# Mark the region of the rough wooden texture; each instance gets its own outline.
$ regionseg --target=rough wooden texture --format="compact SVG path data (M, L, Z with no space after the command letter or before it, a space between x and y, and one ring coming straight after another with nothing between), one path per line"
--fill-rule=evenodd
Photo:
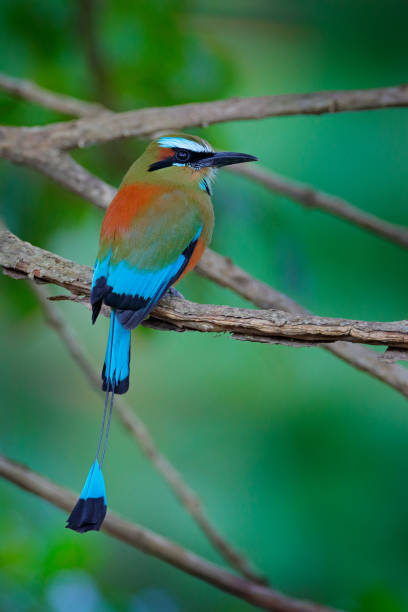
M196 303L183 299L166 295L152 312L152 320L158 319L177 330L189 330L214 333L229 332L236 338L254 341L278 343L280 339L295 341L297 347L304 340L308 345L325 343L340 340L351 342L383 345L403 348L408 346L408 322L373 322L302 315L293 315L277 310L254 310ZM92 269L59 257L54 254L22 241L6 230L0 234L0 264L6 272L56 284L69 290L71 293L89 295Z

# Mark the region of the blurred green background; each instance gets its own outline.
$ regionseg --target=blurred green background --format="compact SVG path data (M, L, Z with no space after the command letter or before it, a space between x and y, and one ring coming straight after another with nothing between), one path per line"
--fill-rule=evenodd
M205 502L209 515L223 533L263 569L278 589L356 612L400 612L408 609L408 413L406 399L388 387L318 349L299 349L235 342L228 337L154 332L142 329L133 333L132 382L128 398L133 410L146 422L158 443ZM50 89L111 105L118 110L222 98L394 85L408 80L408 6L405 0L290 0L117 1L113 2L3 0L0 5L0 69L12 76L31 79ZM220 171L215 191L216 228L212 247L321 315L383 320L408 318L407 252L322 213L310 212L241 178ZM0 611L114 612L245 611L252 607L100 533L80 536L64 529L64 513L5 482L0 482ZM1 276L0 327L2 349L0 435L1 451L68 487L79 491L93 454L104 399L94 392L44 319L27 285ZM218 125L199 132L218 148L256 154L264 166L344 197L365 210L397 223L408 224L407 189L408 137L407 110L395 110L285 118ZM93 265L102 212L31 170L0 163L1 215L21 238L84 264ZM104 468L111 508L216 562L222 561L115 418ZM75 158L106 180L118 184L129 162L139 155L146 143L132 140L74 153ZM99 368L102 363L107 332L107 320L91 328L89 313L76 304L58 305ZM65 118L40 107L0 94L1 123L32 126ZM245 301L193 274L179 286L186 297L203 302L246 305Z

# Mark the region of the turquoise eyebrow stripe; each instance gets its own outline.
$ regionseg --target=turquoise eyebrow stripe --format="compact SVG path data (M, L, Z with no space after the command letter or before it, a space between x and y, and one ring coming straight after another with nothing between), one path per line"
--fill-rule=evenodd
M157 141L159 146L169 148L175 147L188 149L192 151L199 152L212 151L204 145L188 139L187 138L169 137L162 137Z

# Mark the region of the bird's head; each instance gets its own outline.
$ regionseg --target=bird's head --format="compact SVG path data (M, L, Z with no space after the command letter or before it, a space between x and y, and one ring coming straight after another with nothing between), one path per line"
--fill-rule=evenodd
M159 137L150 144L142 155L133 165L124 181L125 183L134 182L141 179L140 172L148 173L149 181L156 182L196 186L211 196L211 183L215 176L216 170L223 166L257 160L254 156L241 153L225 152L215 152L207 141L197 136L182 134L173 134Z

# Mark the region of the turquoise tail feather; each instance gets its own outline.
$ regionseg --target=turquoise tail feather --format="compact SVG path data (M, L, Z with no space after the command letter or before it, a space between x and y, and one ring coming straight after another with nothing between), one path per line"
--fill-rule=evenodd
M131 331L124 328L118 320L116 312L112 309L108 342L106 352L105 361L102 372L102 380L103 382L102 389L107 392L112 391L116 394L122 394L127 392L129 387L130 342L131 336Z
M66 527L80 533L84 533L92 530L99 531L100 528L106 515L107 507L105 487L103 476L98 462L96 459L90 470L79 499L67 520Z
M99 530L106 515L107 505L105 487L102 468L109 432L115 393L121 394L127 392L129 385L130 339L131 330L126 330L120 323L114 310L112 310L109 334L104 366L102 371L103 389L106 393L104 412L95 460L91 467L87 479L80 496L67 521L66 527L75 531L82 533L92 530ZM109 415L106 421L109 397L111 393Z

